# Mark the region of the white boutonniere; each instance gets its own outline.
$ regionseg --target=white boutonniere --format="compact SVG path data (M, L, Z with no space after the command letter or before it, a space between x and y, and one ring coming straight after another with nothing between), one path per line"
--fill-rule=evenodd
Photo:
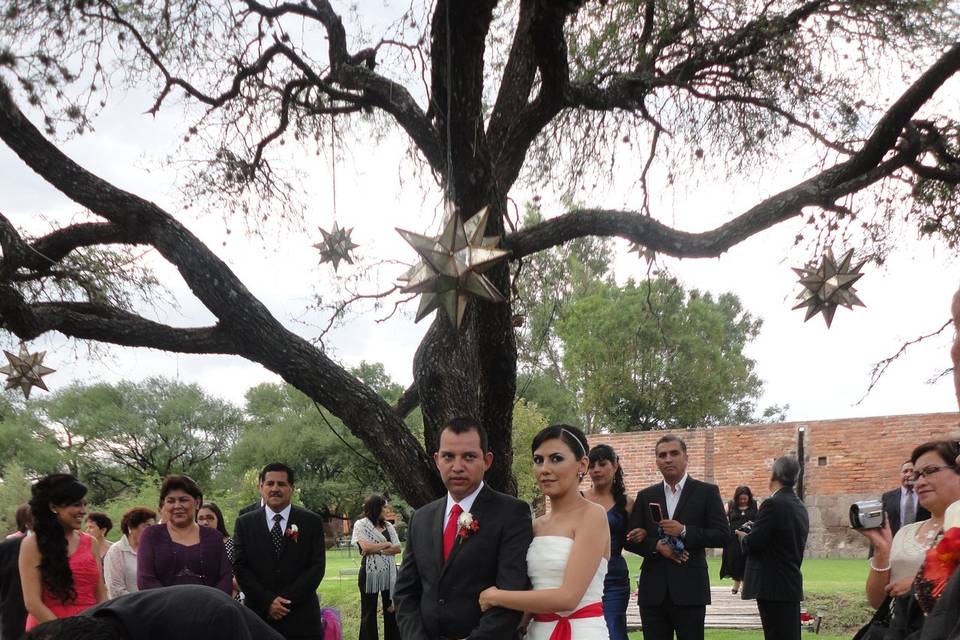
M295 543L298 542L299 534L299 530L297 524L291 524L285 532L285 536L291 538Z
M457 532L458 541L463 541L476 534L479 530L479 522L473 517L471 513L465 511L458 517L458 534Z

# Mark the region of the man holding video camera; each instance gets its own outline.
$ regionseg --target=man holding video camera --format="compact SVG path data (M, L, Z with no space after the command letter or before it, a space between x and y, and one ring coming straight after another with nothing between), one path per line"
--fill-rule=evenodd
M736 534L740 539L747 557L744 579L743 595L745 599L756 598L766 640L800 640L800 603L803 598L801 566L809 528L808 514L805 506L793 490L800 474L800 464L794 456L784 456L774 461L770 483L771 496L763 501L756 520L748 532L739 529Z
M710 603L710 589L705 552L706 547L724 547L731 537L718 487L689 477L686 470L688 462L686 443L676 435L664 435L655 445L656 462L664 480L639 492L629 518L626 548L644 558L638 585L638 596L644 640L672 640L675 631L677 640L704 640L705 606Z

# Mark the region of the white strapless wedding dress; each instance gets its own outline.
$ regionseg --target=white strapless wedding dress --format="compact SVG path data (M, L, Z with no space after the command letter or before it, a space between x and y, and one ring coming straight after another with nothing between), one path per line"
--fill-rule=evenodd
M573 539L562 536L538 536L533 538L527 553L527 569L534 590L555 588L559 587L562 583L568 560L573 544ZM570 619L572 640L609 640L605 618L601 615L596 617ZM607 559L601 557L601 561L575 612L586 606L601 602L607 566ZM534 620L529 623L526 640L548 640L558 622L538 622ZM567 616L574 611L560 611L556 615Z

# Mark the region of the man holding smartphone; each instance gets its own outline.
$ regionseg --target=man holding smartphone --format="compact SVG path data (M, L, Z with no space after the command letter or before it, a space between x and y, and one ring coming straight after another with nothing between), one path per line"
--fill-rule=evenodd
M705 606L710 603L710 587L705 552L706 547L725 547L731 536L718 487L689 477L687 473L688 456L685 442L677 436L668 434L658 440L655 447L656 462L664 481L648 487L639 492L629 518L626 548L644 558L638 585L638 601L642 622L644 640L672 640L675 632L677 640L704 640Z

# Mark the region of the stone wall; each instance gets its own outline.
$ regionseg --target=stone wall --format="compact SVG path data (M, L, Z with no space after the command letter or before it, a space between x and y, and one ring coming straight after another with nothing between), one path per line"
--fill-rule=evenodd
M691 476L718 484L725 500L731 499L736 486L747 484L758 497L766 496L772 463L779 455L797 454L802 440L804 463L803 493L810 515L811 528L807 552L813 556L865 556L867 547L863 537L849 529L847 517L849 506L854 501L876 497L899 484L899 468L915 446L925 441L950 437L960 423L958 413L926 414L704 428L678 432L687 443L690 460L688 470ZM651 432L590 435L591 444L608 443L618 452L625 472L628 492L632 495L644 487L662 480L655 466L654 444L665 432Z

